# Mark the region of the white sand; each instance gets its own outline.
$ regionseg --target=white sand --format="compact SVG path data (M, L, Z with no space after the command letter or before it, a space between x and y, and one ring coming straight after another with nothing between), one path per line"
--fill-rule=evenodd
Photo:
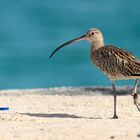
M111 118L113 114L113 96L109 94L112 91L108 88L54 88L52 89L24 90L10 90L0 91L0 106L9 106L11 110L7 111L0 111L0 140L59 140L112 140L110 139L119 140L140 140L140 113L134 105L132 98L130 94L118 96L117 110L119 118L115 120ZM119 94L124 93L130 92L130 88L119 89Z

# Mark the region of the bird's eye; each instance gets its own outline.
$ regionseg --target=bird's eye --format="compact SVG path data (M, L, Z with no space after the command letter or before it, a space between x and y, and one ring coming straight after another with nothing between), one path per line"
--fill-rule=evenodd
M93 36L94 34L94 32L90 32L92 33L89 35Z

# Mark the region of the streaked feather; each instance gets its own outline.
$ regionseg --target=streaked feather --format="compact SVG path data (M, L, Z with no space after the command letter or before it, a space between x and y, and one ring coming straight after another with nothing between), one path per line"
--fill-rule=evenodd
M139 60L130 53L122 49L118 48L114 46L108 45L107 45L98 49L98 50L94 52L93 53L91 49L91 55L90 55L94 64L105 74L112 80L130 79L133 79L140 78L140 60Z

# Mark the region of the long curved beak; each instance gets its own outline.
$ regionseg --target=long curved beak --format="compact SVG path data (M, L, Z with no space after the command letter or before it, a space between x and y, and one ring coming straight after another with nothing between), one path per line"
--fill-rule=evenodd
M51 53L50 58L54 55L57 51L65 46L78 41L82 40L86 40L86 35L82 35L84 36L81 36L72 40L69 41L63 44L58 47Z

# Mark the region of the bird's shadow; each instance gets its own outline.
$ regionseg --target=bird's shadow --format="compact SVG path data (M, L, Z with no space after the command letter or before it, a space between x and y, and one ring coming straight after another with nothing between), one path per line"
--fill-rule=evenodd
M87 117L74 115L63 113L53 113L49 114L39 113L20 113L18 114L25 115L33 117L49 118L64 118L79 119L83 119L81 118L86 119L103 119L99 117Z

